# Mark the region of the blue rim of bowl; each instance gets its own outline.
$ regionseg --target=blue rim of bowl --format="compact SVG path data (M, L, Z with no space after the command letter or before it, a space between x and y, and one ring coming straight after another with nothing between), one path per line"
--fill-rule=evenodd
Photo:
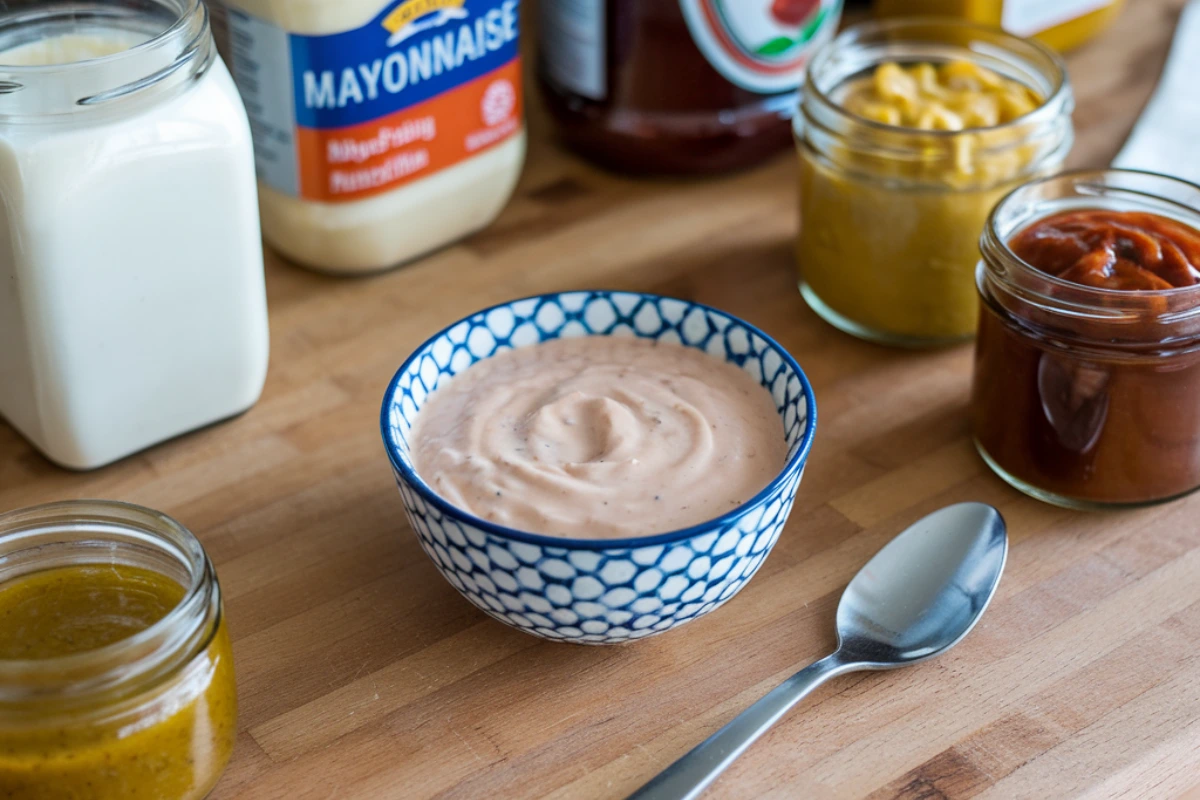
M426 503L435 507L446 517L459 519L483 531L501 538L547 547L596 550L631 549L672 543L697 536L725 526L743 514L746 508L758 504L777 489L795 470L802 469L812 446L817 420L816 400L811 384L795 358L773 338L756 326L726 311L695 301L643 292L616 290L566 290L511 299L473 312L444 327L419 344L400 366L387 386L380 414L381 433L390 463L418 493ZM807 404L807 423L798 448L766 486L736 509L688 527L644 536L619 539L593 539L562 537L527 532L483 519L445 500L430 488L422 478L398 456L390 434L389 413L398 382L416 358L435 340L447 334L450 330L475 317L522 302L547 300L568 294L584 294L593 297L620 294L638 296L652 301L673 300L728 318L765 340L797 374Z

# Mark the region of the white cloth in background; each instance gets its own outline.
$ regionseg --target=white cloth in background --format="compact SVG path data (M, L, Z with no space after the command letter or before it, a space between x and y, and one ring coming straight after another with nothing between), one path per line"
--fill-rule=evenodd
M1192 0L1183 9L1159 84L1125 144L1113 162L1113 167L1154 171L1200 184L1200 0Z

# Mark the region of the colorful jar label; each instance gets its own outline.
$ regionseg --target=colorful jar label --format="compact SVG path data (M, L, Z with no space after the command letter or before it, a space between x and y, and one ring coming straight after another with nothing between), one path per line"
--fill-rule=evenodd
M708 61L729 81L751 92L770 94L792 91L802 83L805 66L813 50L834 34L840 17L843 0L679 0L693 39Z
M362 199L445 169L513 136L521 129L522 103L518 46L519 0L402 0L388 4L369 24L348 31L313 36L290 33L271 23L232 8L226 9L232 70L251 119L260 180L277 191L310 200L332 202Z

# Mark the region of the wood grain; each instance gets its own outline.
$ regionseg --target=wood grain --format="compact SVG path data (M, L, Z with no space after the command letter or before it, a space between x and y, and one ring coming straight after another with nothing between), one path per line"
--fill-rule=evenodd
M762 740L713 786L710 797L846 798L1197 797L1200 786L1200 496L1142 511L1084 515L1041 505L1006 488L975 457L965 430L971 347L920 353L889 351L842 336L817 320L795 292L790 252L796 214L792 157L786 155L760 169L713 181L633 181L598 172L555 147L535 103L530 159L516 198L491 229L400 271L363 281L326 279L269 259L272 367L262 402L240 419L187 436L93 474L56 470L0 424L0 510L71 497L119 498L163 509L198 533L217 565L226 596L240 685L240 740L216 798L381 797L621 797L791 673L831 649L833 613L843 585L869 556L907 523L943 504L968 499L994 503L1007 515L1013 540L1009 567L993 608L964 645L935 662L895 673L851 676L826 686ZM436 572L407 528L380 441L377 420L382 391L401 359L433 330L481 306L528 293L582 287L652 290L717 304L765 328L797 356L816 387L821 423L793 518L757 578L727 607L677 632L617 649L546 644L491 621L463 600ZM1069 58L1078 101L1075 166L1105 164L1117 150L1153 86L1182 0L1134 0L1109 34Z

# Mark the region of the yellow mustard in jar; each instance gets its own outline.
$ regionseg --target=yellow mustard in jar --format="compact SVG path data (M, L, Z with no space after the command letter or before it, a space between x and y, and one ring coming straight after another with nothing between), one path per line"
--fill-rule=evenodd
M926 346L960 341L974 334L979 313L974 281L979 234L993 205L1019 182L1059 166L1071 142L1071 98L1061 61L1045 47L995 30L951 21L915 20L865 23L845 31L814 56L794 124L799 156L800 227L796 251L801 291L811 307L831 324L862 338L900 346Z
M123 504L65 503L0 516L0 723L0 797L21 800L136 797L192 800L210 792L230 757L236 734L236 696L230 644L215 578L199 544L185 530L156 513ZM58 537L55 531L69 520L78 527L96 523L96 538L81 541ZM130 525L128 541L106 529L115 523ZM164 537L162 554L152 552L156 532Z
M889 125L926 130L962 131L966 129L990 127L1010 122L1034 110L1043 100L1029 87L970 61L954 60L943 64L921 63L908 65L886 62L876 67L872 75L849 82L841 94L841 103L849 111L867 119Z

